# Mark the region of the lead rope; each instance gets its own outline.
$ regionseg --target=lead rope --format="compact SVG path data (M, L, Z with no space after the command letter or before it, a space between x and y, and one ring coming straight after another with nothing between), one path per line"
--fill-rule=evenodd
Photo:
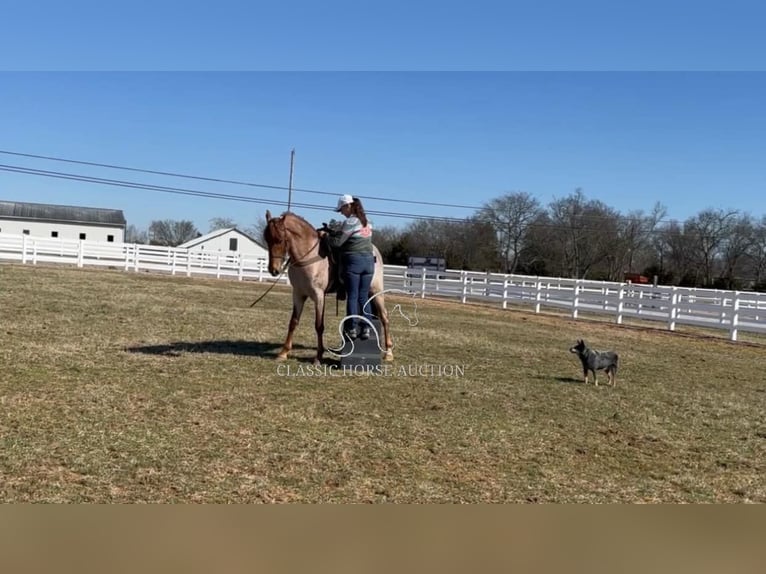
M289 266L289 260L284 263L282 271L274 280L267 290L252 303L248 306L251 308L263 299L279 281Z

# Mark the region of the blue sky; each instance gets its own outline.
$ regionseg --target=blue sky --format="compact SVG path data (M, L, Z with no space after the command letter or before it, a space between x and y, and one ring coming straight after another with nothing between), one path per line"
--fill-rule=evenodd
M731 1L722 13L718 3L642 2L640 6L616 7L614 2L399 2L255 3L230 2L177 4L164 2L98 3L16 3L4 9L0 38L0 150L287 187L291 148L296 150L294 187L331 193L476 206L511 191L528 191L544 204L582 188L584 193L624 212L666 204L669 217L683 219L707 207L732 208L765 215L766 86L760 25L766 12L757 2ZM204 233L211 217L229 217L246 226L262 215L268 206L90 184L0 171L0 198L121 208L130 222L144 229L152 219L191 219ZM1 164L285 201L286 191L161 177L0 154ZM466 217L474 210L366 200L367 209L433 216ZM334 205L334 197L295 192L294 202ZM318 224L332 216L328 211L301 209L297 211ZM377 217L375 223L403 225L407 219Z
M765 5L758 0L644 0L637 2L602 0L389 0L384 2L365 0L294 0L287 2L256 0L177 1L159 0L46 0L4 1L0 29L0 68L8 70L290 70L294 71L507 70L545 71L578 70L763 70Z

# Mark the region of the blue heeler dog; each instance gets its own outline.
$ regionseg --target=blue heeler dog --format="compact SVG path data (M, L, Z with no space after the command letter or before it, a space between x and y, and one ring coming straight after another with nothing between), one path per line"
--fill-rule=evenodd
M612 387L616 385L616 374L618 366L618 355L614 351L600 352L588 348L583 340L578 340L576 345L570 348L571 353L577 354L582 364L584 374L585 384L588 384L588 375L589 371L593 373L594 383L598 387L597 370L605 370L607 374L609 383Z

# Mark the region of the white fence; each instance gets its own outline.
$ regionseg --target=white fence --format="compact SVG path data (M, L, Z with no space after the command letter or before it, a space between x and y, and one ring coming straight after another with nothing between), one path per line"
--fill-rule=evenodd
M677 325L689 325L726 330L731 340L736 342L739 331L766 333L766 293L715 290L569 279L496 274L449 270L441 272L408 269L402 266L385 265L386 288L399 288L422 297L433 296L458 299L462 302L477 301L496 303L505 308L510 304L530 305L539 314L544 307L566 310L575 319L582 311L612 315L619 325L626 317L664 323L669 330L675 330ZM149 271L189 276L207 276L260 281L273 280L268 273L266 259L235 254L194 252L183 249L154 246L51 239L0 233L0 258L26 264L49 263L63 263L79 266L103 266L129 271ZM280 281L289 284L285 274Z
M267 267L268 261L260 257L251 257L227 253L210 253L158 246L42 238L0 233L0 258L26 264L49 263L71 264L78 267L97 266L120 269L127 271L148 271L190 276L208 276L262 281L271 278ZM287 282L286 277L282 277L281 282Z

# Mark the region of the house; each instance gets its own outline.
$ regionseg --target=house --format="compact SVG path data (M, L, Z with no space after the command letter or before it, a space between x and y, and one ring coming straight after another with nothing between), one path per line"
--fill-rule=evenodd
M236 228L234 227L216 230L191 240L178 246L180 248L192 251L211 253L224 253L228 255L236 253L253 258L263 257L268 259L268 251L257 242L252 237Z
M122 210L74 206L43 204L0 200L0 233L5 233L45 238L52 238L124 243L126 221Z

